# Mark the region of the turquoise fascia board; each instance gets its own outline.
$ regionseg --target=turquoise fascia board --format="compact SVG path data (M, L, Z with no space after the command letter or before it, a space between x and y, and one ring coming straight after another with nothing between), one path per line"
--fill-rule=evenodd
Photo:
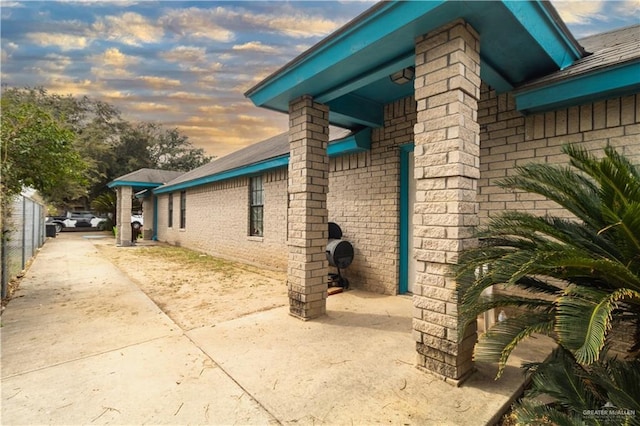
M509 10L536 40L549 56L557 65L561 70L572 64L583 56L576 46L569 40L565 34L554 21L540 1L524 1L516 0L514 1L503 1L504 6Z
M288 166L289 162L289 153L281 156L251 164L234 169L173 185L160 188L154 190L154 194L160 194L183 190L188 188L216 182L237 177L252 175L282 167ZM370 149L371 139L371 128L365 128L357 133L348 137L338 140L329 144L327 150L328 155L331 157L364 151Z
M446 0L438 1L395 1L386 3L381 6L372 14L355 26L350 28L296 63L292 64L260 85L245 94L256 106L262 106L272 99L289 90L300 82L307 80L331 65L338 63L346 59L354 53L371 45L430 11L444 4Z
M356 134L329 144L327 148L327 153L330 157L361 152L369 150L371 145L371 129L368 128L361 131Z
M107 184L107 188L113 188L125 186L130 186L138 188L156 188L163 185L163 183L138 182L136 181L122 181L116 180Z
M259 173L288 165L289 158L289 154L285 154L285 155L234 169L181 183L156 189L153 193L159 194L183 190L189 188L232 178Z
M408 191L409 185L410 170L408 170L409 160L410 153L414 151L414 142L400 146L400 232L399 263L399 293L406 293L408 290L408 269L410 258L409 223L409 215L414 213L409 211L409 195Z
M578 76L547 85L520 92L516 91L514 95L517 109L523 112L537 112L595 101L612 96L621 96L626 94L635 93L640 89L640 62L633 62L618 67L605 69L580 76Z
M378 68L392 68L393 61L376 65L371 63L372 76L363 75L357 76L336 87L330 88L318 88L318 92L314 92L312 87L302 86L301 83L309 81L324 71L341 64L347 64L350 57L365 50L399 31L406 31L407 37L414 29L415 23L433 13L433 19L422 22L427 24L419 30L428 30L432 24L436 26L464 15L467 2L445 1L394 1L381 5L372 13L299 59L287 65L245 94L256 106L266 106L280 111L288 101L281 96L294 98L302 94L297 92L301 90L315 97L330 100L343 95L348 90L356 90L364 84L373 82L378 74ZM583 56L582 51L545 7L541 0L531 1L500 1L501 7L513 17L551 62L561 69L567 67ZM498 82L501 90L509 90L503 75L492 83ZM408 60L409 51L403 46L403 51L397 52L398 56ZM385 49L393 49L390 45ZM486 19L481 16L476 19ZM476 4L472 1L467 4Z

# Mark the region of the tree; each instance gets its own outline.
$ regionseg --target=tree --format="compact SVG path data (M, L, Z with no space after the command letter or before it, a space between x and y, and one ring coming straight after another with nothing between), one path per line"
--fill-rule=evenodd
M185 135L180 134L177 129L161 130L157 128L157 136L154 143L149 146L148 150L152 160L158 167L165 170L186 171L194 169L210 162L213 157L206 156L203 149L199 148L194 148Z
M86 182L84 174L87 166L74 146L74 133L45 109L34 103L3 93L2 99L1 128L1 181L3 195L9 197L20 193L23 187L31 187L37 190L45 197L50 197L61 187L67 187L72 184L78 184L77 188L81 188ZM83 191L79 189L75 196L83 195Z
M460 312L465 323L474 322L478 315L491 309L516 308L513 315L497 324L479 338L474 354L476 360L499 362L499 375L512 351L523 339L535 333L544 333L554 337L563 354L535 367L538 375L533 384L542 392L553 391L556 382L541 378L550 371L563 372L568 377L594 382L608 380L602 370L636 368L636 365L613 365L605 357L607 340L611 329L622 325L635 325L634 341L629 357L637 360L640 323L640 171L611 147L605 147L603 159L598 159L579 148L567 146L563 149L570 159L570 168L543 164L532 164L518 169L516 175L499 182L504 187L539 194L555 202L572 214L574 219L533 215L525 212L506 212L490 221L486 228L477 234L482 244L463 253L455 270L461 307ZM493 285L503 285L507 291L487 296L482 292ZM567 359L573 359L577 366L567 371ZM523 409L527 415L539 415L548 407L539 412ZM619 391L640 394L637 388ZM603 394L606 400L609 391L598 388ZM507 293L512 287L520 291Z
M107 183L120 176L142 168L157 168L171 170L187 171L209 162L212 158L205 155L202 149L194 148L185 136L176 129L166 130L159 123L135 123L123 120L118 109L107 103L87 97L62 96L48 93L44 88L30 88L20 89L3 87L3 98L9 98L18 103L34 105L48 114L55 121L74 135L72 144L73 150L79 154L85 166L83 170L85 179L81 181L71 179L50 189L48 200L61 209L82 198L83 203L88 206L93 199L105 191Z

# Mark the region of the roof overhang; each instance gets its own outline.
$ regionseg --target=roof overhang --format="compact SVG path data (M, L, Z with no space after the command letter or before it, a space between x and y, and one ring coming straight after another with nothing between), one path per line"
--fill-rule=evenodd
M527 86L514 92L517 109L524 113L535 113L602 100L608 98L628 95L640 92L640 61L634 61L614 67L597 70L550 83L537 85L533 84Z
M279 168L288 166L290 155L286 154L275 157L245 165L195 179L171 185L165 185L154 190L154 194L159 194L185 190L194 187L239 177L256 175ZM370 149L371 141L371 128L365 128L358 132L341 139L330 142L327 148L327 156L334 157L366 151Z
M395 72L415 64L415 38L458 19L467 21L480 35L481 79L500 92L508 91L525 82L566 67L583 56L584 52L566 28L551 5L542 1L403 1L381 2L255 86L245 94L258 106L287 113L289 102L303 95L310 95L330 108L330 124L348 128L363 126L378 127L383 124L383 105L413 94L413 84L396 85L388 77Z
M117 179L108 183L106 187L111 188L123 187L127 186L132 187L134 192L137 192L146 189L153 189L163 185L163 183L153 182L147 182L124 180L117 180Z

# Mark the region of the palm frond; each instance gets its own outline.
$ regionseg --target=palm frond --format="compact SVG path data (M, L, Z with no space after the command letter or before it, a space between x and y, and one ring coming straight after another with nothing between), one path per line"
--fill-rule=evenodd
M476 320L478 316L493 309L506 308L519 308L534 312L543 312L548 313L554 310L555 306L553 301L533 297L527 298L527 297L502 294L493 294L489 296L484 296L473 303L469 303L460 307L459 312L462 326L468 324Z
M498 370L496 378L501 376L508 359L511 353L521 341L529 337L534 334L549 334L553 329L553 315L543 312L527 312L507 319L494 325L487 333L481 335L474 350L474 360L484 362L498 362Z
M635 410L636 413L640 413L640 360L625 361L616 359L608 359L601 363L597 363L590 367L591 376L605 392L605 400L620 409L631 410Z
M498 185L506 188L517 189L541 195L557 203L562 207L572 213L581 220L589 225L597 228L602 222L598 200L598 187L590 180L567 167L557 167L546 164L530 164L516 168L517 174L498 181Z
M568 414L548 405L531 403L533 402L523 401L517 407L514 411L516 419L518 425L542 425L565 426L573 426L585 424L581 416Z
M640 300L640 293L626 288L616 290L610 293L595 289L582 286L570 286L566 291L564 296L560 297L557 302L557 312L555 329L560 343L574 353L577 361L582 364L590 364L599 359L601 351L605 344L607 334L611 327L612 311L618 307L617 303L624 299L635 299Z
M577 363L572 354L559 345L552 353L549 358L532 369L531 382L531 388L526 396L531 397L545 394L556 400L557 404L571 409L579 413L583 410L591 409L602 406L606 401L602 400L598 385L593 382L589 373L584 367Z
M519 422L530 424L542 418L548 418L553 413L559 413L574 420L580 420L577 424L613 424L637 424L638 420L634 415L613 419L603 418L584 418L584 412L611 406L615 410L629 410L629 414L640 411L640 360L630 361L622 361L610 358L603 361L599 361L588 367L584 367L578 364L570 352L559 346L548 359L541 363L531 364L528 369L531 374L532 384L524 400L517 404L514 411ZM540 395L546 395L554 398L553 406L539 406L529 400Z

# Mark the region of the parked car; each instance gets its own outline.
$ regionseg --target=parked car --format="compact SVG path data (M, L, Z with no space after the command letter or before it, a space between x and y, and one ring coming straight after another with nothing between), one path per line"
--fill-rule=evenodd
M66 228L89 228L104 229L104 223L108 220L105 218L96 216L91 212L67 212L66 216L55 216L46 218L46 222L55 224L57 233L61 232Z

